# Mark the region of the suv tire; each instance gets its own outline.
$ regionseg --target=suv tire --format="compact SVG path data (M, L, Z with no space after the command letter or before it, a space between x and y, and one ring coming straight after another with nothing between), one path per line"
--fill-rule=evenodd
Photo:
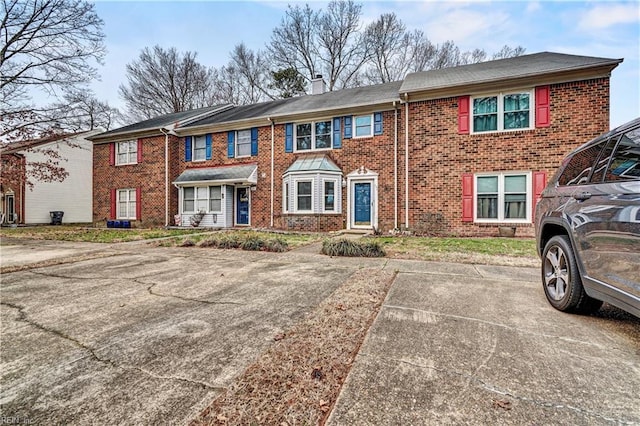
M567 235L556 235L547 242L544 248L542 256L542 280L545 294L550 304L559 311L587 314L598 310L603 303L588 296L584 289L576 263L574 252L569 239Z

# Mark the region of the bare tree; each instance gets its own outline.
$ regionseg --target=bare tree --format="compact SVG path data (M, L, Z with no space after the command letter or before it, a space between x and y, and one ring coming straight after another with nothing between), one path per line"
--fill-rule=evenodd
M313 11L308 4L303 7L290 5L279 27L274 29L268 49L273 69L283 69L294 68L309 81L320 73L326 78L328 89L333 90L353 86L358 74L367 58L367 53L360 29L361 5L349 0L332 0L324 11Z
M382 14L376 21L368 25L364 32L367 47L370 53L369 65L365 74L367 81L371 84L391 82L403 79L407 73L428 69L438 51L421 30L407 31L405 26L395 13Z
M275 99L275 96L268 91L270 76L268 64L264 54L260 51L254 52L243 43L235 46L231 56L231 60L228 66L234 69L235 81L239 97L238 104L249 104L271 99Z
M329 3L326 10L319 17L319 29L317 37L322 74L327 78L328 90L350 87L354 78L368 58L367 52L363 37L360 32L360 19L362 12L362 5L356 4L351 0L345 1L334 0Z
M103 23L94 11L94 4L81 0L0 0L0 102L0 139L5 141L36 137L49 127L53 108L33 106L33 98L39 91L52 98L60 97L66 91L81 87L97 77L96 65L101 63L105 54L102 29Z
M520 45L513 48L505 44L501 49L501 50L493 54L492 59L501 59L515 57L523 55L525 53L526 49Z
M126 66L128 85L120 84L119 89L119 94L126 104L129 118L136 120L142 120L165 114L184 111L200 107L211 106L213 83L213 71L196 61L197 53L193 52L180 53L173 47L166 50L159 46L155 46L151 49L147 47L143 49L138 59Z
M109 130L114 123L120 118L120 114L118 110L109 106L108 102L104 102L97 99L92 91L77 90L65 94L63 102L54 104L54 113L51 118L52 122L58 123L59 127L72 132L77 132L83 130L91 130L98 129Z
M309 82L317 74L319 53L316 40L319 23L319 12L312 10L307 3L304 7L289 5L284 17L279 26L273 30L270 43L267 47L271 57L273 68L293 68L299 71Z

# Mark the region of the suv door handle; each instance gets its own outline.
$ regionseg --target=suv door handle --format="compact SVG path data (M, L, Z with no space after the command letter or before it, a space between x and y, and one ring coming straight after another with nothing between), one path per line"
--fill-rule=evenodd
M590 199L592 196L593 195L589 192L582 192L573 195L573 198L579 201L584 201Z

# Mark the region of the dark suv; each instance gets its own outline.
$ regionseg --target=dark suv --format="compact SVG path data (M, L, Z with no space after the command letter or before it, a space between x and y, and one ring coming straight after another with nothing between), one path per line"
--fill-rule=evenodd
M543 192L536 209L536 235L538 252L542 261L542 278L545 294L551 305L564 312L589 313L598 310L604 300L640 318L640 117L594 139L569 154Z

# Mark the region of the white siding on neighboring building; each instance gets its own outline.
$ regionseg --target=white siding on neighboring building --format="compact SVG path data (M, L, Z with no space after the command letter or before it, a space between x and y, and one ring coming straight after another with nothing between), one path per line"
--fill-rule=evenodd
M93 131L75 137L68 143L64 141L57 141L35 148L36 152L24 151L27 163L46 160L45 156L37 150L41 148L52 148L57 150L65 160L61 160L60 164L69 174L63 182L35 182L32 190L26 188L25 199L25 224L36 224L51 223L50 211L64 211L63 223L92 223L93 198L92 193L93 159L93 143L83 138L101 132Z

